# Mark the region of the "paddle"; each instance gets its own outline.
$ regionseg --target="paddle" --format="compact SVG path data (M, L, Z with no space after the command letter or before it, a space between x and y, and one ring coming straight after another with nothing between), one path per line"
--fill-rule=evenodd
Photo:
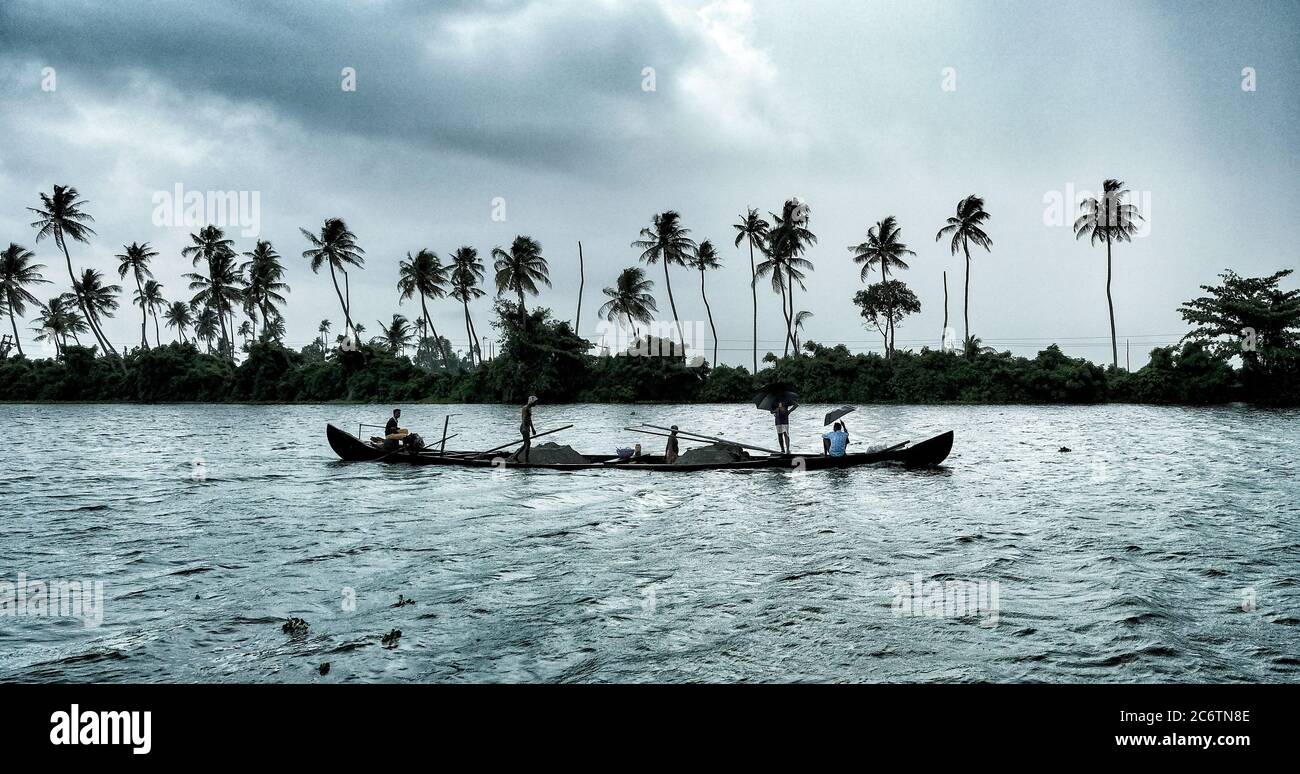
M493 452L505 449L515 445L524 443L521 437L520 439L492 448L482 452L475 453L469 456L476 457L480 457L485 456ZM532 435L530 440L574 427L570 424L565 426Z

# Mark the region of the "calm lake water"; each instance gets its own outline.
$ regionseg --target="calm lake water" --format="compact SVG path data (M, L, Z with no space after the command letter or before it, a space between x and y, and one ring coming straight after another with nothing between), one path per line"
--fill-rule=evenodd
M389 406L0 406L7 441L0 463L0 582L100 581L105 585L101 624L72 617L0 616L0 679L23 681L1297 681L1300 670L1300 412L1138 407L867 407L848 417L854 437L870 443L924 438L951 427L957 441L944 469L929 473L867 468L796 475L782 471L677 473L455 470L338 462L323 439L327 420L355 433L359 421L383 422ZM676 424L771 447L770 417L745 406L540 406L538 430L574 423L557 440L601 453L638 439L620 428L632 423ZM457 448L484 448L514 438L518 410L493 406L407 406L403 423L435 439L449 411ZM816 450L822 406L807 406L791 417L796 449ZM944 582L985 603L976 614L932 601ZM280 626L289 615L307 619L310 630L292 637ZM394 628L403 633L392 649L379 639ZM914 613L908 614L918 573L922 589Z

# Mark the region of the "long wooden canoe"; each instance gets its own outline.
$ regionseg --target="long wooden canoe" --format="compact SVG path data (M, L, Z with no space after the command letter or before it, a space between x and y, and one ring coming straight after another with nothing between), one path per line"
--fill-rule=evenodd
M526 463L514 461L504 452L483 456L473 451L449 451L426 450L416 453L402 451L390 452L366 442L328 423L325 431L330 446L342 460L489 468L497 467L530 469L567 470L608 469L671 472L686 472L708 470L734 470L781 469L810 471L886 463L895 463L911 468L933 467L946 459L952 448L953 432L949 431L920 442L882 451L853 453L838 457L815 455L748 455L740 461L691 464L667 464L662 455L643 455L635 460L621 461L614 455L582 455L586 461L582 463Z

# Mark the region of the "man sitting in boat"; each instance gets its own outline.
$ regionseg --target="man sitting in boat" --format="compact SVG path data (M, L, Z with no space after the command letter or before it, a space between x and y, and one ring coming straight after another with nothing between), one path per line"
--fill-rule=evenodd
M823 456L842 457L846 455L846 448L849 442L849 437L845 423L841 422L835 422L832 431L823 435Z
M384 448L389 451L394 451L398 449L402 442L409 434L409 430L399 427L399 421L401 413L401 409L394 409L392 415L388 420L385 426Z

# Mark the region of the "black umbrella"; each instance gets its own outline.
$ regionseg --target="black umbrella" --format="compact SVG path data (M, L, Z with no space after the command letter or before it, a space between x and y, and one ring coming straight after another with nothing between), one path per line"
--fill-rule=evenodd
M851 412L855 410L855 406L844 406L826 413L824 420L824 425L827 426Z
M778 403L784 403L788 410L793 410L798 404L798 398L794 391L794 385L787 382L778 382L765 385L754 397L754 404L759 410L773 411Z

